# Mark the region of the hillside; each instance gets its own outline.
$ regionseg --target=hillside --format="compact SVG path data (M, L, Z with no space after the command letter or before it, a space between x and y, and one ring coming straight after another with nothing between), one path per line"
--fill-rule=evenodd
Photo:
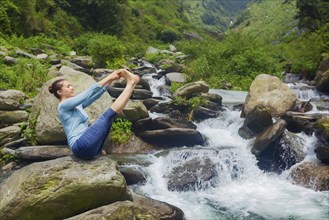
M254 0L233 0L229 1L225 0L214 0L192 1L186 1L182 0L181 3L184 9L184 14L188 19L192 23L197 26L206 29L217 32L223 32L227 30L230 26L230 25L236 21L236 17L246 8L248 4Z

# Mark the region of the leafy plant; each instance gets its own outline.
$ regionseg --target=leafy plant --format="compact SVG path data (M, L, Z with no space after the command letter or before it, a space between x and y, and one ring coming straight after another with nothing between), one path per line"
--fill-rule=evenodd
M122 143L127 143L130 138L132 135L132 124L130 121L123 118L116 118L112 125L111 131L110 133L110 137L114 144L115 143L119 144Z
M31 118L30 119L27 127L23 127L23 133L24 137L29 141L27 142L33 146L37 145L35 129L36 127L37 120L40 114L40 110Z

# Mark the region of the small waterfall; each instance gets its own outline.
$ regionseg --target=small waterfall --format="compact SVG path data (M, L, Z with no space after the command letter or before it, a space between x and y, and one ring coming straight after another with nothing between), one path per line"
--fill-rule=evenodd
M290 171L288 170L279 175L274 173L265 173L258 168L256 158L250 151L251 145L254 140L245 140L238 135L238 130L244 122L239 111L226 109L221 116L196 123L198 131L208 138L208 146L183 147L156 152L152 156L152 164L144 169L148 181L142 185L135 185L132 189L137 192L179 207L184 211L186 220L215 220L238 219L260 220L271 219L277 220L288 219L327 220L329 216L329 197L328 192L319 192L292 184L288 177ZM208 158L213 165L214 177L207 181L203 180L200 174L195 186L186 191L173 191L168 189L170 174L178 167L183 165L192 160ZM211 90L210 92L222 95L226 106L244 103L247 92L234 93L220 90ZM315 161L314 147L317 140L316 136L310 136L303 133L297 134L304 139L304 150L306 154L305 161ZM289 85L298 95L299 99L308 100L321 96L312 88L299 92L297 86ZM157 85L164 85L163 81L156 82L150 74L147 78L151 81L154 96L160 96L162 91L155 89Z
M290 89L296 93L297 99L304 101L308 101L312 99L320 99L321 95L317 91L314 86L310 86L306 84L302 83L295 83L293 84L287 84Z

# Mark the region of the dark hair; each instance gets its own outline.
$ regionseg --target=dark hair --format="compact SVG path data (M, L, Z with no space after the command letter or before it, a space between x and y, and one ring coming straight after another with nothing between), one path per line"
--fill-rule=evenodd
M48 89L50 93L51 93L58 99L60 99L60 95L58 94L58 90L60 90L62 88L63 84L61 82L65 81L67 79L59 79L55 81L50 85L49 85Z

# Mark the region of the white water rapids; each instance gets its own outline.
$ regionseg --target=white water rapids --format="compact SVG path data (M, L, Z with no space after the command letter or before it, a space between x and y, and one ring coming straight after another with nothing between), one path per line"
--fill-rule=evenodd
M132 190L158 200L166 202L182 209L187 220L245 219L305 219L314 220L329 219L329 191L322 192L316 191L292 184L289 178L289 169L281 174L266 173L257 168L257 160L250 151L250 144L252 140L245 140L238 135L238 130L242 125L244 120L240 118L240 112L226 109L223 115L214 119L209 119L197 124L197 130L209 139L209 146L197 146L188 148L184 147L169 150L168 154L161 156L151 156L153 164L143 169L147 176L147 182L143 185L134 186ZM176 167L194 158L208 156L215 165L216 177L209 182L199 181L194 190L183 192L169 191L167 187L168 183L167 175ZM318 162L314 153L314 145L316 137L302 134L297 134L305 139L304 150L307 155L303 162L311 160Z

